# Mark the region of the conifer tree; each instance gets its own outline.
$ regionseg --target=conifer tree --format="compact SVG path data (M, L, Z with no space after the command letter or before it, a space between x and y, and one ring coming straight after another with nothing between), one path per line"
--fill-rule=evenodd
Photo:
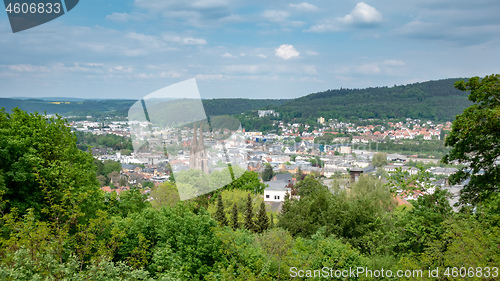
M258 214L257 213L256 230L257 232L261 233L268 229L269 227L269 219L267 216L267 214L265 204L264 202L261 202L260 208Z
M271 213L269 228L270 229L274 228L274 220L273 213Z
M252 232L255 231L255 225L253 221L253 214L252 199L250 193L248 195L246 207L244 217L245 221L244 223L245 229L252 231Z
M291 202L290 197L290 195L288 191L286 191L284 201L281 210L281 215L283 215L287 213L290 207Z
M228 225L228 221L225 214L224 209L222 198L222 194L219 194L218 196L218 200L217 209L215 215L216 222L217 220L221 226L226 226Z
M233 204L232 213L232 225L233 230L235 230L239 228L238 215L238 211L236 203Z

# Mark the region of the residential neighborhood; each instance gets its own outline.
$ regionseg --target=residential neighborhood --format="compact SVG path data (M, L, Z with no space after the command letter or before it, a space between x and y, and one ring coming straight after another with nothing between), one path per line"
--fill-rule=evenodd
M411 167L404 164L408 161L424 163L432 166L425 170L440 178L447 177L457 171L457 168L441 168L434 157L420 158L415 155L406 155L394 153L385 154L387 164L379 168L372 166L372 159L377 150L378 144L408 140L433 141L443 137L443 133L451 129L451 122L441 123L409 119L404 122L377 122L382 124L361 126L320 117L315 127L307 124L276 122L276 132L246 131L244 127L241 131L231 131L227 129L213 132L201 131L206 152L210 172L223 169L228 163L239 166L245 170L262 174L266 166L270 166L277 177L269 181L265 181L264 201L273 209L278 210L285 197L285 193L291 193L299 178L308 175L326 179L337 177L348 178L347 186L356 181L361 174L380 174L383 170L387 176L399 170L413 176L419 171L415 166ZM126 185L112 189L108 186L103 186L103 190L120 192L131 185L141 188L146 181L155 185L168 181L172 173L190 170L190 152L193 141L193 129L188 127L180 128L163 128L153 127L151 132L135 134L131 127L136 126L146 128L152 125L147 123L106 120L102 122L80 121L71 122L70 126L77 131L101 136L110 134L132 139L136 143L148 141L148 150L130 152L128 156L109 148L93 148L92 152L97 160L110 160L122 163L120 177L126 179ZM403 193L397 195L399 205L422 196L418 193L407 194ZM258 117L272 116L279 117L273 110L258 110ZM458 194L460 187L449 187L455 190L454 194ZM147 193L151 190L146 186L141 192ZM287 181L280 178L287 175ZM447 185L439 183L443 188ZM165 147L168 157L164 152Z

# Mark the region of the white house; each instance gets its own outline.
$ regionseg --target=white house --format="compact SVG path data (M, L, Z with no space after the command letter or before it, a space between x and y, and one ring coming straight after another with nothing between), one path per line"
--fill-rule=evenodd
M282 202L285 200L285 196L286 192L291 193L291 189L286 187L288 183L287 183L283 181L270 181L268 182L264 182L269 186L265 188L264 193L264 201L269 202Z

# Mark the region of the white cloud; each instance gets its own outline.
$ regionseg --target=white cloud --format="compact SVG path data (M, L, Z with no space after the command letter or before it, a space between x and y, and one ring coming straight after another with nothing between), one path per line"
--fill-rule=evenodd
M43 66L39 66L28 64L20 64L16 65L8 65L9 70L19 72L50 72L50 71L47 67Z
M106 19L116 22L122 22L120 23L126 22L129 20L130 16L128 13L116 13L116 12L109 15L108 16L107 14Z
M221 55L221 56L225 58L235 58L237 57L233 55L227 52Z
M201 81L202 80L219 80L223 79L223 75L221 74L197 74L195 78Z
M130 13L132 14L126 13L119 13L115 12L111 14L106 16L105 18L114 22L119 23L125 23L129 21L138 20L144 20L148 18L148 15L140 13Z
M185 37L177 36L163 35L163 39L168 42L174 43L182 45L206 45L207 43L207 41L206 40L201 38Z
M285 11L273 10L265 10L262 15L265 18L269 21L276 22L282 22L286 20L289 16L289 13Z
M109 72L116 72L131 73L133 69L131 68L133 67L127 67L119 65L117 66L116 66L109 68Z
M267 56L263 54L257 54L257 57L264 58L264 59L268 57Z
M370 75L376 75L380 74L392 76L397 76L403 70L405 70L401 68L407 64L403 61L399 60L390 59L380 62L372 62L366 63L350 66L345 66L335 70L335 73L341 75L349 75L353 74Z
M174 71L169 71L165 72L161 72L160 74L160 77L167 78L177 78L182 76L182 74L178 72Z
M317 24L311 27L308 31L317 32L340 31L350 27L372 27L377 25L382 22L383 17L382 14L373 7L363 2L359 2L355 7L351 12L351 13L341 17L326 19L321 21Z
M236 74L255 74L259 72L260 71L259 66L255 65L229 65L224 67L224 71L229 73Z
M298 57L300 54L293 46L293 45L284 44L277 48L275 50L275 56L279 57L285 60L287 60L294 57Z
M356 6L351 13L345 16L340 20L349 25L352 24L374 24L382 22L382 14L373 7L363 2L359 2Z
M377 63L370 63L368 64L363 64L355 68L355 72L361 74L370 75L379 74L381 71Z
M305 11L312 12L320 10L318 8L318 7L314 5L307 2L301 2L303 3L295 4L289 4L290 7L301 11Z
M397 60L386 60L380 65L387 66L404 66L406 65L403 61Z

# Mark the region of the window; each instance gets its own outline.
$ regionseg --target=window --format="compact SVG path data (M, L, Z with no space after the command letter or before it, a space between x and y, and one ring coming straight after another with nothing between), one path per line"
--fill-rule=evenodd
M280 196L276 196L275 194L274 198L275 200L279 200L280 198Z
M270 195L266 195L267 200L269 197L270 199Z

